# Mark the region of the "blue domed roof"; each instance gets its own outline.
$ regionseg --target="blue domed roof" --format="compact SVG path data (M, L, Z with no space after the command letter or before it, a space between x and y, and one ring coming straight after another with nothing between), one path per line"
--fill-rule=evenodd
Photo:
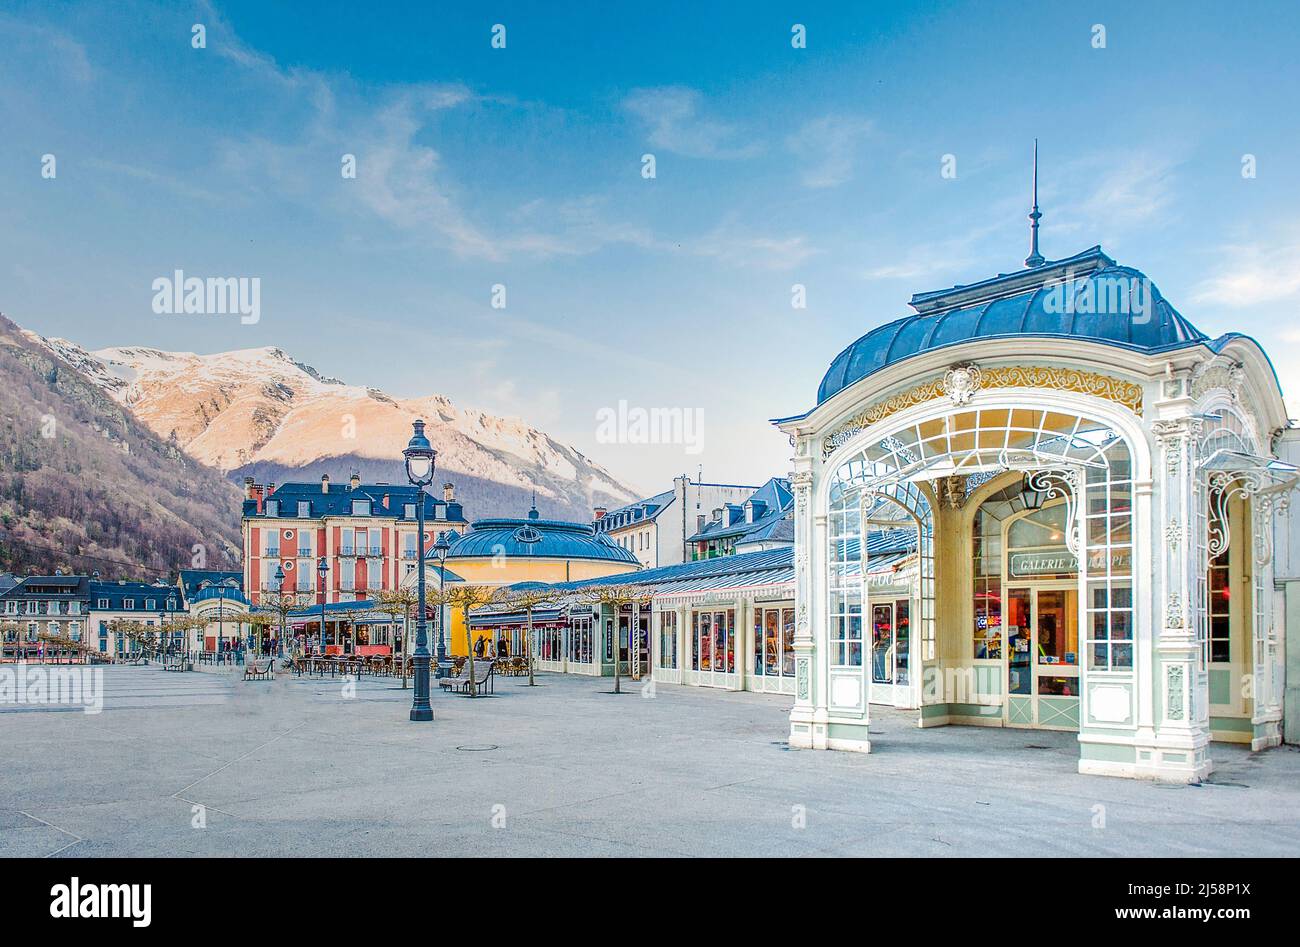
M534 510L527 519L485 519L474 522L471 531L452 543L447 556L448 560L496 556L565 559L601 560L639 565L637 558L605 534L597 534L592 526L585 524L536 518Z
M856 382L892 364L924 352L983 338L1052 337L1092 341L1149 353L1171 350L1210 340L1172 307L1141 271L1118 265L1096 247L1074 256L978 283L914 296L910 304L918 312L871 330L838 355L826 373L818 390L818 405Z

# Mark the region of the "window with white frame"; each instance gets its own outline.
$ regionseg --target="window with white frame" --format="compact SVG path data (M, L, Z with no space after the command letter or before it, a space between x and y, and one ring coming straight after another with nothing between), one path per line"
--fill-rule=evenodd
M677 642L677 620L678 616L676 610L665 610L658 613L659 627L659 667L667 669L676 669L678 665Z
M756 606L754 610L755 625L754 632L754 673L759 676L774 677L794 677L794 607Z

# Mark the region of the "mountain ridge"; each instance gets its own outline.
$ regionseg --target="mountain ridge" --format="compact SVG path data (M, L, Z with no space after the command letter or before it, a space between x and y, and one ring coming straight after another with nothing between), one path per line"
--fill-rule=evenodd
M403 399L374 387L351 384L329 377L275 345L202 355L143 346L119 346L90 351L69 340L24 333L74 365L164 440L178 444L188 455L234 479L318 479L320 472L342 477L356 472L393 482L404 482L400 453L410 435L410 420L423 416L438 451L438 476L456 483L470 516L523 515L536 491L538 507L551 516L588 521L594 505L617 506L634 500L638 494L576 449L519 420L458 406L440 393Z

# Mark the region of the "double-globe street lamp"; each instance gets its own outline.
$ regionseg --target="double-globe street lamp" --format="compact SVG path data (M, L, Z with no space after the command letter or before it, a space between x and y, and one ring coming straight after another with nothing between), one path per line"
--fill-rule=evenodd
M424 432L425 422L419 419L413 422L413 435L403 453L408 481L417 488L416 502L418 543L417 562L418 584L418 614L416 630L416 645L413 655L414 696L410 716L411 721L432 721L432 712L430 701L430 656L427 637L424 527L425 521L425 489L432 481L437 452L431 445Z

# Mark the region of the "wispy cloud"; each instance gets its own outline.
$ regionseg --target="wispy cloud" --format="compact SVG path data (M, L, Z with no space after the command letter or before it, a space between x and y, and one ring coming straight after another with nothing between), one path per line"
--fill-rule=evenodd
M51 77L58 76L68 78L79 84L88 84L96 77L84 45L65 32L48 26L24 21L5 14L0 14L0 38L11 56L13 51L25 48L50 68L46 74Z
M872 132L872 122L858 117L839 115L826 115L806 123L786 140L786 147L805 164L799 176L805 186L813 188L827 188L844 184L852 178L860 144Z
M794 268L820 252L804 234L781 236L750 232L732 224L723 224L691 243L688 249L700 256L713 258L728 266L779 271L786 271Z
M647 140L651 146L688 157L720 159L732 159L752 157L762 152L762 147L758 143L744 141L738 125L705 116L702 112L702 97L698 91L683 86L667 86L635 89L623 99L623 107L647 125Z
M1080 199L1063 204L1059 210L1061 229L1077 228L1102 236L1148 224L1158 219L1169 220L1174 212L1177 161L1167 155L1145 151L1094 154L1067 164L1060 172L1062 186L1056 190L1083 194Z
M1212 274L1192 289L1192 300L1199 303L1210 303L1232 308L1243 308L1263 304L1287 301L1300 301L1300 231L1293 230L1272 240L1231 244L1221 247L1218 254L1220 260ZM1291 329L1285 337L1292 341L1300 341L1300 332Z

